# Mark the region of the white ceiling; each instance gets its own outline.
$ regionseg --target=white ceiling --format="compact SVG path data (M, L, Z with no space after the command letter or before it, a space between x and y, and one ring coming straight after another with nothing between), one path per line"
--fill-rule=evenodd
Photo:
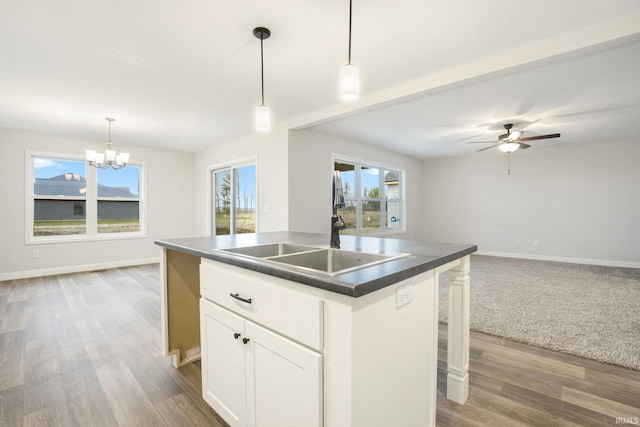
M322 130L423 157L470 153L479 147L465 141L495 139L506 121L527 126L525 136L554 132L562 133L561 143L640 136L640 3L636 0L450 0L442 3L419 0L353 0L353 62L361 68L362 100L350 105L338 101L338 71L347 61L348 0L209 0L103 1L89 0L33 1L3 0L0 4L0 126L94 139L106 139L106 117L115 117L113 140L117 142L194 151L253 132L253 110L260 100L260 42L251 34L255 26L267 26L273 34L265 43L265 103L271 106L274 126L301 128L313 125Z

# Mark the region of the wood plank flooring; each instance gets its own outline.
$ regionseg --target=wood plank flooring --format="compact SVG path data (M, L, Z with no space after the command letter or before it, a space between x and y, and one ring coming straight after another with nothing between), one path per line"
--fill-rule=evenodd
M197 362L175 370L161 354L159 283L158 265L149 265L84 273L0 282L0 426L228 426L201 398L200 366ZM607 426L640 423L640 372L541 349L477 333L471 333L470 398L464 406L446 400L446 326L440 325L437 425L442 426Z

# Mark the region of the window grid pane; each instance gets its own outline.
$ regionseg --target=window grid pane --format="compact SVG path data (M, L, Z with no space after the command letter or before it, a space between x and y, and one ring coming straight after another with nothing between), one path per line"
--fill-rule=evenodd
M380 198L379 183L379 169L374 167L366 166L362 166L360 175L361 181L361 189L360 196L364 199L376 199L376 200Z
M225 170L223 171L215 172L214 175L215 187L214 208L215 235L226 235L231 233L231 217L230 213L231 205L231 175L229 170Z
M33 236L55 236L80 235L86 233L86 201L82 200L64 200L36 199L34 202L34 213Z
M139 210L139 201L122 201L100 200L97 203L98 227L97 226L98 233L121 233L136 232L140 231Z
M99 198L115 198L138 199L139 195L139 182L140 168L137 166L129 165L121 170L103 169L97 169L97 189L96 193Z
M235 231L237 234L248 233L255 233L255 164L234 169L234 173L235 213Z

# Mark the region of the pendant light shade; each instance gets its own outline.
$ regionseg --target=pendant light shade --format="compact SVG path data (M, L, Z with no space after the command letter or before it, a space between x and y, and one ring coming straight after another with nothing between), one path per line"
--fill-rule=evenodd
M344 101L356 101L359 97L359 70L357 66L349 64L342 67L340 73L340 98Z
M342 67L340 74L340 98L344 101L356 101L359 97L360 90L359 73L359 68L351 63L351 44L352 22L352 0L350 0L349 13L349 30L348 53L348 64Z
M270 37L270 30L263 27L258 27L253 29L253 35L260 40L261 54L261 104L256 107L255 114L255 127L257 131L268 131L270 128L270 111L268 106L264 102L264 65L263 44L263 40Z
M270 128L270 114L269 107L265 105L257 105L255 111L255 126L256 130L261 131L268 131Z

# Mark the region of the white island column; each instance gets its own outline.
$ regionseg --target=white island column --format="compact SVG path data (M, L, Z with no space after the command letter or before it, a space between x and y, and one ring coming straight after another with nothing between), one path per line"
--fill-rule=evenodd
M449 309L448 316L448 344L447 377L447 398L463 405L468 398L469 384L469 324L470 302L470 256L467 255L459 260L458 264L449 270L448 292L449 298L448 305Z

